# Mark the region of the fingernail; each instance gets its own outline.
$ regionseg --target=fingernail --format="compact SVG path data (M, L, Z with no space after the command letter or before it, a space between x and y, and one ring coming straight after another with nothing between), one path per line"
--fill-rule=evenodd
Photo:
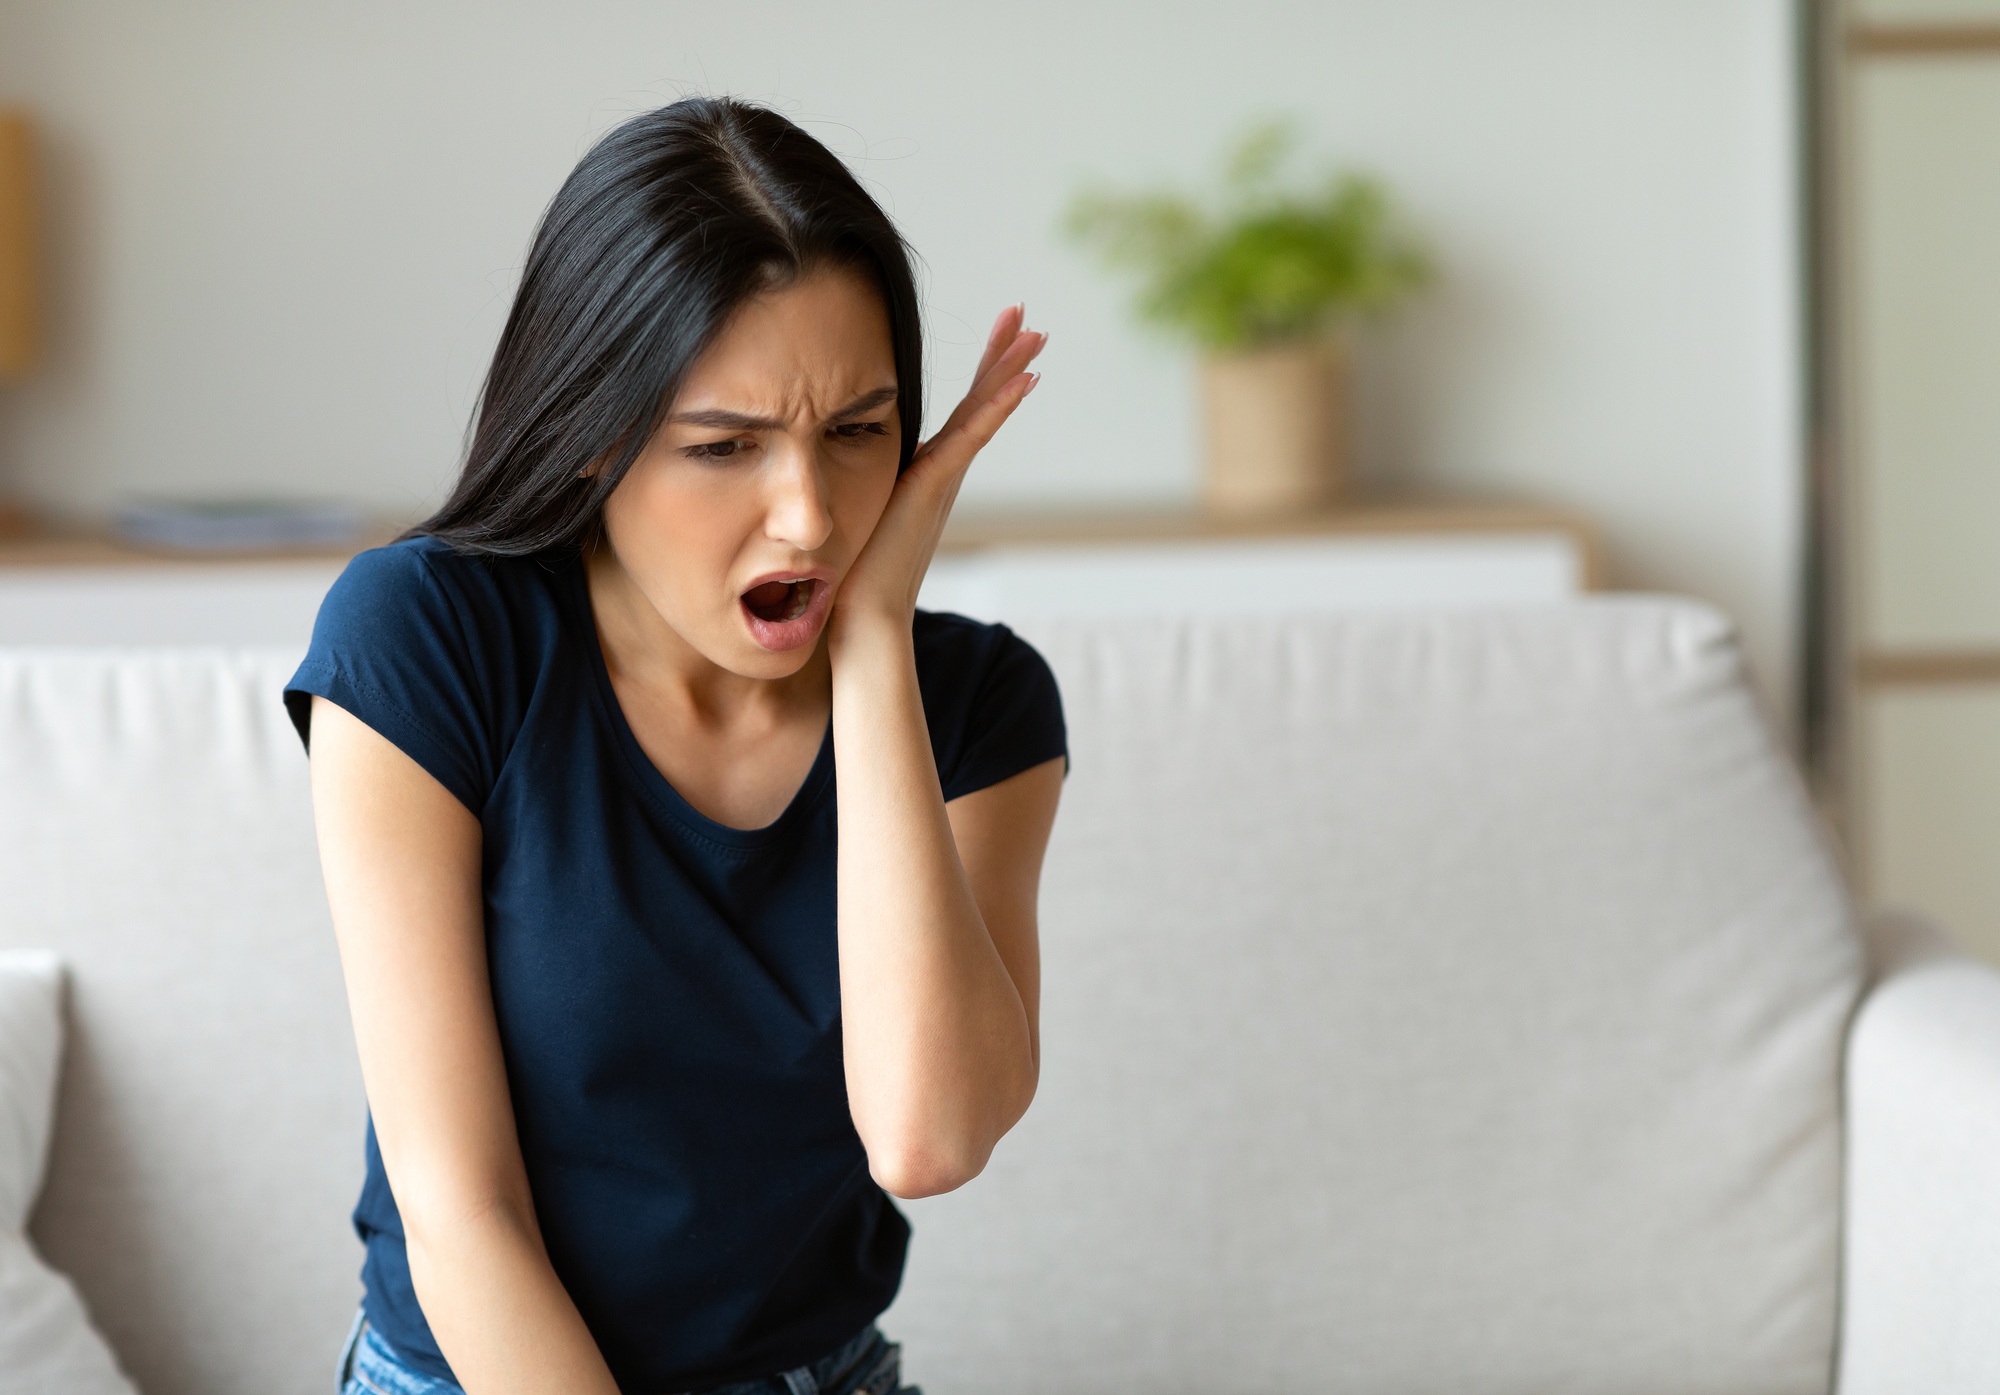
M1039 374L1029 374L1030 381L1023 394L1023 398L1032 393L1039 384L1041 377Z

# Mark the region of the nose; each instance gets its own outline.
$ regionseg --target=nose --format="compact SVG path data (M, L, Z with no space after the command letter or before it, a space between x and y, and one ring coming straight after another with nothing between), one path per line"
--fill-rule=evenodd
M828 541L834 526L822 468L814 450L803 449L788 439L783 447L772 452L766 473L766 536L804 552L816 551Z

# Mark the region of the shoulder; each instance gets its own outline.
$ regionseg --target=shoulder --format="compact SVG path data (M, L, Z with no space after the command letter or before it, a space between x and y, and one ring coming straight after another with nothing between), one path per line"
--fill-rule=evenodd
M326 697L402 748L477 812L542 675L559 656L564 628L563 558L497 558L460 554L434 539L417 537L361 553L351 561L322 602L307 655L286 688L285 701L302 738L309 738L311 697Z
M1004 624L983 622L953 613L918 610L914 620L913 637L920 684L928 696L934 692L940 700L949 701L953 696L969 695L996 683L1025 682L1055 690L1055 677L1038 650Z
M959 616L943 610L919 610L914 623L918 677L947 686L981 683L992 669L1010 662L1031 664L1046 674L1048 667L1033 646L1004 626Z
M326 642L348 648L400 647L413 642L440 643L490 650L523 631L555 623L560 560L538 557L491 557L459 553L436 539L419 536L363 552L351 560L323 600L315 630L315 648Z
M340 607L355 606L371 609L417 607L459 600L476 600L506 584L506 573L519 568L526 559L480 557L460 554L436 539L419 535L362 552L351 559L328 594L327 603Z
M1065 725L1057 681L1048 664L1033 647L1005 625L984 623L954 614L917 611L913 634L919 681L940 776L947 799L993 784L1032 766L1067 754Z
M917 610L913 624L913 631L920 668L927 666L940 670L940 676L962 671L962 666L990 658L999 651L1014 645L1029 647L1004 624L982 622L954 613Z

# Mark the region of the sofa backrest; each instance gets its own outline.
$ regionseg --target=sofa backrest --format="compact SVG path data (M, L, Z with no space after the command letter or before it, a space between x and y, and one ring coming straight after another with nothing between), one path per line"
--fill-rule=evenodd
M48 650L0 651L0 947L54 947L69 964L69 1029L54 1149L32 1233L50 1261L70 1274L143 1395L320 1395L332 1389L338 1349L358 1296L359 1248L346 1221L360 1184L364 1108L314 846L305 761L277 697L299 654L177 650Z
M1046 995L1042 1096L981 1178L956 1195L916 1204L910 1279L887 1324L931 1395L995 1392L1527 1390L1826 1392L1838 1227L1837 1048L1860 972L1845 903L1796 781L1756 714L1725 626L1699 606L1594 600L1521 612L1023 626L1058 668L1075 757L1044 884ZM276 699L291 653L0 652L0 946L49 945L73 965L72 1027L56 1149L34 1233L79 1286L147 1395L288 1395L322 1391L355 1294L359 1249L348 1230L364 1114L311 840L305 764Z
M1038 1101L974 1184L913 1206L912 1265L887 1327L907 1345L909 1377L937 1395L1153 1391L1805 1393L1829 1390L1837 1287L1840 1043L1861 970L1845 898L1798 780L1755 709L1726 623L1693 604L1621 598L1503 613L1023 627L1060 674L1075 754L1044 881L1044 1071Z

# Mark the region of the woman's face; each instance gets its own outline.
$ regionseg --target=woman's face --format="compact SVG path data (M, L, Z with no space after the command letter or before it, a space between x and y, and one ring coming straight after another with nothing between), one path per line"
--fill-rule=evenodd
M686 378L664 424L605 503L605 538L618 563L665 623L710 662L745 677L782 678L799 671L815 651L838 586L879 520L895 483L901 443L894 358L887 314L875 287L851 271L821 271L744 304Z

